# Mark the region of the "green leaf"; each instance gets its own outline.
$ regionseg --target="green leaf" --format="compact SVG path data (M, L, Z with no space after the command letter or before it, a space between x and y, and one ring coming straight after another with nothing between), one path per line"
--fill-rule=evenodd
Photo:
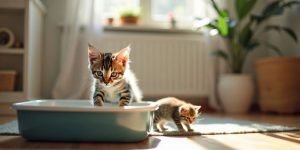
M252 15L251 18L252 19L256 21L259 24L265 21L271 17L274 16L278 16L283 14L284 10L286 7L290 7L294 5L300 5L300 1L299 0L295 0L284 3L284 1L280 0L276 0L265 7L262 13L263 14L259 16L257 15Z
M221 12L221 16L224 17L229 17L229 11L227 9L223 9Z
M218 6L216 2L214 1L216 0L211 0L213 7L218 14L220 16L225 17L229 17L229 11L226 9L221 10Z
M253 35L253 32L250 27L251 27L251 20L242 30L239 36L239 40L241 44L245 47L249 44L248 43L251 39Z
M227 21L228 31L228 37L229 39L233 39L234 37L235 29L236 31L237 21L235 20L229 20Z
M220 17L221 15L222 17L222 13L220 9L216 3L215 0L211 0L213 7Z
M256 3L257 0L236 0L235 3L236 10L239 20L241 20L250 13Z
M282 7L290 7L294 5L300 5L300 1L298 0L293 0L295 1L290 1L284 4Z
M269 47L269 48L278 54L278 55L283 56L283 54L279 48L271 44L267 43L266 42L265 46Z
M284 10L282 6L281 8L281 2L282 1L278 0L276 1L275 1L266 6L262 13L264 15L262 16L268 17L276 15L280 15L282 14Z
M235 7L237 14L238 18L241 19L241 13L243 5L244 7L244 2L246 1L240 0L235 0Z
M217 24L217 22L215 21L210 21L205 27L209 28L210 29L218 29Z
M298 41L297 36L294 31L288 28L285 28L284 26L283 31L285 31L296 43Z
M280 26L274 25L269 25L265 27L265 29L270 30L271 29L280 30Z
M229 61L229 57L227 53L226 53L222 50L215 50L217 51L213 51L211 54L215 56L220 57L227 61Z
M279 32L280 32L281 28L280 26L274 25L269 25L265 27L266 32L267 31L270 30L275 30Z
M266 19L266 17L257 15L251 15L250 20L251 20L255 21L258 25L259 24Z
M246 17L251 11L254 7L257 1L255 0L247 0L249 1L245 4L247 5L245 6L243 11L241 12L243 12L242 15L243 13L242 19L245 15Z
M219 49L220 50L213 51L211 54L215 56L219 57L225 60L229 67L231 68L232 66L229 59L230 59L228 54L224 51Z
M219 31L222 36L227 36L228 34L228 30L227 19L221 16L220 15L217 22L217 26Z
M266 31L271 30L276 30L278 32L282 31L286 32L296 43L298 41L296 33L292 30L290 28L284 27L273 25L269 25L265 27L265 30L268 30Z
M245 50L250 51L254 50L256 47L260 45L260 43L258 42L249 42L249 44L248 42L246 46L245 44Z

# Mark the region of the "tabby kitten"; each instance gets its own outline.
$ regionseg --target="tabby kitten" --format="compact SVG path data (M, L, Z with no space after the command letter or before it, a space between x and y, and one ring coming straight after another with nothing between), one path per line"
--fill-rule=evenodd
M129 59L130 47L123 48L123 49L116 53L104 53L97 49L93 46L89 44L88 48L89 66L94 82L93 81L92 94L93 104L97 106L102 106L104 102L113 103L118 103L119 106L125 106L132 102L133 98L137 101L141 101L142 96L139 87L137 86L137 82L135 76L132 72L129 67Z
M153 125L155 131L159 131L158 126L157 128L158 124L161 132L168 129L164 127L164 124L168 121L174 121L179 131L184 131L184 129L181 123L183 123L186 127L188 131L193 131L193 130L190 126L197 118L199 115L201 106L196 106L173 97L169 97L158 100L156 103L159 107L159 109L154 112L154 116Z

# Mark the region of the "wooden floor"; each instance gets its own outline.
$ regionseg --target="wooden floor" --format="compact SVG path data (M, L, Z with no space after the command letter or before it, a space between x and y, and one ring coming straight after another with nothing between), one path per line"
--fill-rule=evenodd
M0 136L0 149L88 149L86 150L93 149L141 149L180 149L184 150L201 149L252 149L263 149L265 150L270 149L274 150L279 149L289 150L296 149L300 150L300 131L295 132L268 133L260 134L262 133L240 134L214 135L209 135L185 137L152 136L142 142L136 143L130 143L126 144L122 143L74 143L52 142L30 142L18 136ZM284 125L300 127L300 115L271 115L261 114L235 115L213 114L217 116L250 120L260 122L274 123ZM15 119L15 117L9 116L0 116L0 124Z

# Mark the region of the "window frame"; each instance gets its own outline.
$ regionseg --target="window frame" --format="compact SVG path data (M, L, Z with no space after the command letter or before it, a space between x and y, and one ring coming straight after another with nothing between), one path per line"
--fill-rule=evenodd
M158 21L153 19L155 18L152 18L152 0L138 0L139 2L138 8L139 6L142 14L140 18L138 26L140 26L152 28L158 28L171 29L172 27L171 22L166 20L167 21ZM176 20L176 24L175 28L182 29L189 29L193 28L193 26L194 20L192 19L189 21ZM194 6L196 0L188 0L190 12L195 15ZM113 25L116 27L120 26L118 18L115 18L116 16L113 17L117 20L117 24ZM103 22L104 22L108 22L107 21L104 15L103 18ZM104 23L105 25L106 27L106 24ZM103 7L105 6L100 6Z
M142 16L140 21L140 25L156 27L169 28L171 27L171 23L167 21L157 21L152 18L152 0L140 0L140 5ZM189 28L193 26L193 20L189 21L178 21L177 19L176 26L176 27L181 28ZM194 12L193 7L191 7L191 12ZM193 0L189 3L192 4L193 2Z

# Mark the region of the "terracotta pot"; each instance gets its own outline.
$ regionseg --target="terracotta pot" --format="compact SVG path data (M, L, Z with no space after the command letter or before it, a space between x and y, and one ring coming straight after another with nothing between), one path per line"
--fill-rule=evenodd
M259 93L259 104L262 111L267 112L290 113L299 112L300 110L300 58L296 57L279 57L277 58L269 58L258 60L256 63L256 68L257 78Z
M121 16L120 18L122 26L123 25L136 25L138 22L139 17L129 16Z
M220 76L220 80L218 86L218 90L220 99L225 112L228 113L247 113L251 105L254 93L254 89L253 80L251 75L239 74L228 74Z

